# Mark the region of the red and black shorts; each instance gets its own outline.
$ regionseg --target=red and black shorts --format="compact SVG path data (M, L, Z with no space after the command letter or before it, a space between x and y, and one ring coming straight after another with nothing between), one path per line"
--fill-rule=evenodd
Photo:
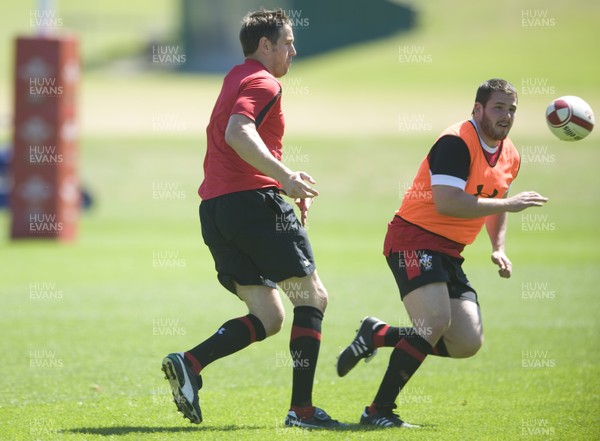
M454 257L431 250L406 250L400 252L390 253L386 258L389 266L395 278L402 299L414 290L428 284L438 282L446 282L450 298L469 300L478 304L477 295L462 268L463 259Z
M297 218L292 206L281 197L277 188L267 188L233 193L202 201L199 210L203 238L213 257L220 284L236 295L235 281L240 285L263 285L276 288L277 283L292 277L303 277L312 273L316 268L312 250L306 231Z

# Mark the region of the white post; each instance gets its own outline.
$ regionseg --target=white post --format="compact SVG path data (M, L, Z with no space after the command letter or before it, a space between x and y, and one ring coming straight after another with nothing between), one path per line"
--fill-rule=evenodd
M52 26L50 25L52 21L50 18L53 17L56 12L54 5L54 0L37 0L39 14L41 14L43 18L39 21L38 30L38 35L42 37L46 37L51 33L50 30Z

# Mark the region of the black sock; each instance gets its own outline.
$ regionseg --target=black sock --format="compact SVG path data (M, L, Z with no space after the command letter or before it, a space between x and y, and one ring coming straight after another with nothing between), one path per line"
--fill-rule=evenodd
M218 359L234 353L246 347L256 341L260 341L266 339L266 333L262 324L258 318L251 314L229 320L220 327L218 331L206 340L194 348L184 353L185 359L195 372L199 374L201 370L214 361Z
M319 310L310 306L299 306L294 309L294 317L292 327L289 347L293 365L293 380L291 404L292 408L300 408L312 406L312 393L314 378L320 346L321 334L321 326L323 318L323 313Z
M420 366L426 357L432 350L431 345L424 339L417 334L403 336L395 347L391 354L389 364L372 406L379 408L392 408L399 393L412 376Z
M394 327L387 325L383 326L376 331L373 336L373 342L376 348L379 347L395 347L404 336L413 335L417 335L414 327ZM450 357L442 337L438 341L428 354L429 355L444 357Z

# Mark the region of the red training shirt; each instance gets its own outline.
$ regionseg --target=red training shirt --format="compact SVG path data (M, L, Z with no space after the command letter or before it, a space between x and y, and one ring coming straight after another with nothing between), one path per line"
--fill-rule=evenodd
M236 66L225 76L221 91L215 105L206 131L207 137L207 147L204 163L204 179L198 190L200 197L204 200L235 192L275 186L281 188L280 184L272 178L265 175L242 159L225 141L225 132L231 115L236 114L244 115L254 121L259 135L275 158L282 160L282 141L285 123L281 107L281 84L260 62L247 58L244 63Z

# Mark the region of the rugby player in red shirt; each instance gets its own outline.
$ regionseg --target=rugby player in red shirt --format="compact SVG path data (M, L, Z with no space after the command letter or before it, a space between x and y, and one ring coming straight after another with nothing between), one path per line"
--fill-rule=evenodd
M197 392L202 386L201 372L211 363L275 334L281 329L284 318L284 309L278 290L279 285L295 307L289 347L292 359L293 374L291 403L284 425L311 428L335 428L341 424L312 403L312 390L320 346L322 321L328 298L327 292L317 274L313 254L304 226L311 200L319 193L310 185L315 183L311 176L301 171L293 171L281 162L284 121L281 105L282 88L278 79L286 74L296 53L291 22L282 10L272 11L261 10L248 14L243 21L239 36L246 62L232 68L225 78L207 128L207 148L204 163L204 179L199 189L202 236L214 259L218 281L247 305L248 314L230 320L218 327L215 333L197 346L187 351L169 354L163 359L162 368L170 383L177 408L194 424L203 421ZM281 195L294 199L300 210L300 221L296 216L293 208Z

